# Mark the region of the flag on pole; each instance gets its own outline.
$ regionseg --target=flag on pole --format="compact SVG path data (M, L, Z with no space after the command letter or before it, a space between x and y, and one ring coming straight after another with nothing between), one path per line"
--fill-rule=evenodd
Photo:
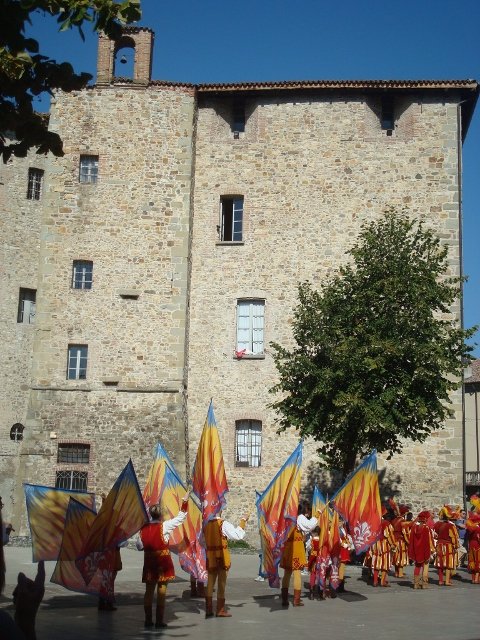
M87 586L75 562L88 536L89 531L95 519L96 513L73 498L69 502L66 516L63 536L60 553L50 582L58 584L72 591L97 595L104 592L106 587L102 585L102 580L109 577L98 569Z
M296 448L275 476L266 489L257 499L256 504L263 558L263 566L271 587L279 587L278 567L281 559L282 551L289 534L295 525L297 516L300 490L302 451L302 441Z
M104 552L108 550L113 551L123 542L139 531L141 527L149 521L132 462L129 460L102 505L91 527L77 559L77 566L88 585L97 570L98 562L104 562Z
M315 516L318 512L322 512L325 508L327 504L327 500L326 499L316 485L315 485L313 493L312 502L312 515Z
M56 560L59 556L67 511L71 496L91 510L95 510L95 494L30 484L24 484L27 512L31 535L33 562Z
M217 515L226 505L225 495L228 489L221 446L213 409L213 402L211 400L199 444L192 477L193 490L201 503L203 526Z
M357 467L346 480L342 487L338 490L332 499L331 504L344 520L348 522L356 553L358 554L369 548L378 538L381 532L381 523L382 513L378 481L376 449Z
M181 508L182 500L186 492L186 488L175 468L165 449L158 443L156 448L154 460L150 469L143 495L146 505L152 505L161 502L167 513L168 518L176 517ZM184 523L175 529L170 536L169 543L170 549L179 555L180 566L195 579L203 582L207 581L206 561L205 550L199 543L199 536L201 532L202 518L201 511L191 496L188 505L187 517Z
M159 443L157 443L153 462L149 471L143 494L144 501L147 507L149 507L160 502L163 489L166 467L170 468L176 473L174 465L163 446Z

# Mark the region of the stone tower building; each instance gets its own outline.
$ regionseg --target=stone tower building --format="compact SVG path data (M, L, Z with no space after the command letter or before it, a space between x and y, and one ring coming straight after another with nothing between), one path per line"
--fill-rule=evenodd
M308 279L319 284L341 265L363 222L374 220L390 205L408 208L412 214L427 221L450 248L451 273L461 273L461 145L479 92L475 81L321 81L193 86L150 79L153 33L146 28L129 28L118 43L100 36L96 85L83 91L58 95L51 108L50 125L64 140L65 157L16 159L2 169L2 250L3 254L1 327L6 356L0 395L1 409L0 488L11 519L23 517L22 481L107 491L130 456L143 483L155 443L160 440L185 476L190 472L210 398L214 401L230 489L228 503L232 518L253 504L255 489L263 489L297 442L293 432L278 437L268 391L277 379L269 342L292 345L291 326L298 282ZM385 484L419 507L461 498L463 477L462 409L460 392L451 397L456 416L423 445L407 444L404 454L381 464ZM124 48L134 50L134 68L131 78L118 78L115 62ZM307 443L304 481L308 484L317 474L313 447Z

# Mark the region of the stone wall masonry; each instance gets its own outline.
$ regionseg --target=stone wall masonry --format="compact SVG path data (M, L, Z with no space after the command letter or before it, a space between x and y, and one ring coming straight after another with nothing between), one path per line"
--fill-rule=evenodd
M0 371L0 493L5 504L5 517L14 517L15 504L21 504L22 498L16 481L22 443L9 440L11 427L17 423L26 426L35 324L17 323L20 288L37 289L39 252L40 244L39 240L43 200L45 196L45 175L41 200L27 200L28 168L46 169L45 157L32 153L26 158L13 158L6 164L0 163L0 331L2 347L2 365Z
M249 92L245 100L246 130L235 140L231 128L232 97L224 93L196 96L193 88L115 84L105 75L102 86L58 96L52 107L50 127L64 139L64 158L28 158L2 168L1 204L2 266L0 281L2 300L0 318L5 357L0 394L0 492L11 499L7 514L16 518L19 536L26 533L21 481L54 484L56 471L66 468L56 462L59 442L83 442L91 445L90 463L75 467L88 473L88 490L107 492L130 456L142 485L157 441L165 446L182 476L191 472L209 401L213 398L229 484L227 517L235 520L254 506L255 490L263 490L298 442L294 431L279 435L269 390L277 379L269 342L292 347L292 324L298 282L309 279L319 288L343 263L363 223L377 219L388 206L402 208L432 226L449 249L450 274L460 274L457 97L454 92L403 94L397 102L397 125L390 136L379 127L379 98L372 93L332 91ZM394 494L419 509L462 499L461 393L452 394L453 418L423 444L406 442L403 455L379 458L382 494ZM236 303L239 298L259 298L265 301L265 357L236 359ZM235 421L245 418L263 422L261 467L235 467ZM243 242L235 245L219 242L220 196L244 195ZM337 481L319 470L313 442L306 442L302 483L307 496L315 480L331 491ZM68 344L88 344L87 379L66 380ZM38 289L35 325L17 325L18 290L20 286ZM45 188L41 202L25 200L28 165L45 169ZM93 289L72 289L73 260L93 261ZM79 184L80 155L99 155L99 174L97 184ZM100 41L99 64L108 76L112 43ZM10 443L7 433L15 421L26 425L24 442ZM248 531L254 537L254 517ZM451 311L458 321L458 304Z
M160 439L181 469L185 466L185 432L183 406L187 278L193 114L194 108L192 91L111 86L61 95L52 106L50 126L63 137L65 157L49 160L49 182L40 237L39 295L28 424L31 436L25 440L20 474L31 481L49 484L55 481L57 440L49 438L52 431L61 441L84 439L95 444L95 460L90 465L88 490L107 491L130 456L141 471L149 467L155 443ZM69 344L88 344L87 379L67 381L67 350ZM89 290L72 288L73 260L93 261L93 287ZM79 161L82 154L99 156L99 171L97 184L79 184Z
M458 166L456 128L457 106L454 98L445 103L442 95L425 100L419 95L403 101L394 135L388 137L373 112L371 95L261 95L249 107L255 133L251 134L249 117L243 137L235 141L227 121L228 100L220 96L218 106L211 96L199 108L196 148L188 375L190 440L190 456L194 457L209 399L213 397L230 488L228 510L235 517L254 502L254 489L262 490L298 442L296 433L276 434L275 416L268 407L274 398L268 392L277 378L269 341L292 347L291 325L299 281L310 280L319 287L346 261L346 252L358 235L361 224L376 219L388 206L407 207L410 214L426 221L449 246L450 273L459 275L458 200ZM423 446L406 443L405 452L389 461L380 459L385 494L395 489L401 498L420 506L437 506L445 500L460 500L462 491L460 395L451 397L458 414L440 432L434 433ZM236 343L236 299L249 297L265 299L265 359L234 359ZM262 466L258 469L234 467L235 419L248 418L263 416ZM219 198L227 194L244 194L244 242L240 245L218 244ZM318 475L313 443L306 443L304 483Z

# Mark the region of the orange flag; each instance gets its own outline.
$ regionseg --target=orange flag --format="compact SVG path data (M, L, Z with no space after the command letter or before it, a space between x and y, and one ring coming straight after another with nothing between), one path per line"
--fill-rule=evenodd
M331 503L334 508L348 524L357 555L366 550L378 539L381 531L381 521L382 513L378 481L376 451L374 450L347 479L344 484L332 498Z
M199 444L192 477L193 490L201 503L203 525L216 516L226 505L225 495L228 489L221 446L213 409L213 402L211 401Z

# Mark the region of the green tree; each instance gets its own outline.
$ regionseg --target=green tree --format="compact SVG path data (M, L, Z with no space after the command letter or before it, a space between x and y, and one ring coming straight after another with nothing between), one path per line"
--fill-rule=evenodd
M113 38L119 37L123 26L140 19L140 0L128 0L119 3L112 0L0 0L0 152L5 163L12 155L25 157L31 147L37 148L38 153L52 152L58 156L63 155L62 142L58 135L48 131L46 117L33 110L33 99L44 92L52 94L57 88L67 92L84 88L92 76L86 73L76 74L68 62L59 63L40 53L40 46L37 40L25 36L25 28L34 12L41 12L57 18L60 31L77 27L83 39L82 26L89 21L96 31L102 30Z
M422 442L452 414L448 394L459 386L464 365L472 348L464 343L476 329L463 330L453 316L452 307L460 296L461 278L449 275L447 248L430 229L391 209L379 221L363 226L357 242L349 252L352 260L318 291L308 281L299 285L299 302L294 314L293 335L296 345L290 351L276 343L272 344L274 360L279 374L279 383L270 390L281 397L271 405L279 414L279 432L294 426L302 437L310 437L319 443L318 451L323 465L340 471L345 475L354 468L358 458L375 448L390 455L402 451L403 438Z

